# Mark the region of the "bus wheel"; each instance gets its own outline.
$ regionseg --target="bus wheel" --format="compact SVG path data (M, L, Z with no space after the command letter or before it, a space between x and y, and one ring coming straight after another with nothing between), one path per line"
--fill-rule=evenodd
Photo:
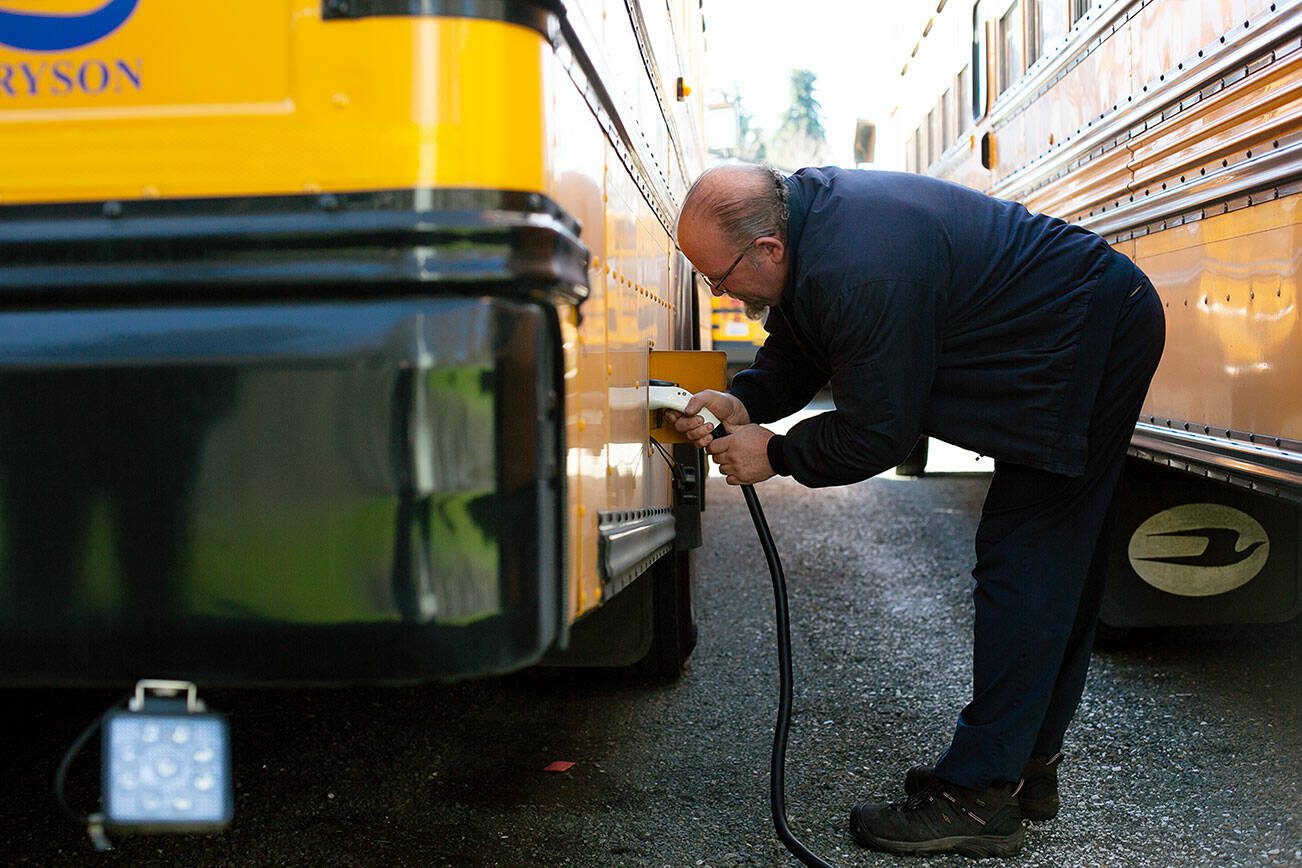
M686 662L697 642L698 631L694 601L695 550L671 551L654 564L645 578L651 581L653 598L650 648L635 667L640 674L664 678L677 678L684 670Z
M1136 628L1110 625L1100 619L1096 624L1095 633L1094 648L1099 650L1106 651L1122 650L1133 644L1137 636Z

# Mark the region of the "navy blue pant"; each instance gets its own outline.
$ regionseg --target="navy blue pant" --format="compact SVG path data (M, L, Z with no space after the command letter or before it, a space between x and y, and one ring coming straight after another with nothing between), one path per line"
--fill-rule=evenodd
M1103 589L1111 531L1116 511L1115 496L1131 434L1164 343L1164 318L1161 302L1151 284L1136 270L1138 285L1122 303L1089 425L1089 455L1083 476L1070 477L998 460L976 536L973 698L959 715L952 743L936 765L937 776L961 786L977 788L1018 780L1029 755L1057 753L1083 691Z

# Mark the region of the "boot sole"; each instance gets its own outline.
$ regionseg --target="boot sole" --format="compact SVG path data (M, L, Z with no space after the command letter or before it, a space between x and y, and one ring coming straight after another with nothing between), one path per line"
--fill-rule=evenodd
M1024 845L1025 830L1021 827L1007 836L955 836L924 841L895 841L878 837L861 828L858 819L858 811L853 811L851 815L850 832L858 843L869 848L898 855L920 855L954 853L973 858L1006 857L1018 854Z
M1059 811L1059 799L1028 800L1018 799L1023 819L1035 822L1040 822L1054 819Z

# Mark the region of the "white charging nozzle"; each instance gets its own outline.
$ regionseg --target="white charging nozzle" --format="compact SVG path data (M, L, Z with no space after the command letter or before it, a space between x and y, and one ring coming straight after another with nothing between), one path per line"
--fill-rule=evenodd
M648 390L649 410L668 409L683 412L693 394L678 386L666 385L649 385ZM721 435L724 430L717 417L708 409L703 407L695 414L700 416L708 423L712 424Z

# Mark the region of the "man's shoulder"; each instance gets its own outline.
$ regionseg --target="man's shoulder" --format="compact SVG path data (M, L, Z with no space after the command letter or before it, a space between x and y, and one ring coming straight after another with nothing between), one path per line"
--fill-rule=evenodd
M813 191L820 191L827 195L840 194L862 190L941 190L953 187L952 182L916 173L887 170L867 169L850 169L834 166L800 168L791 174L791 179L803 188Z
M952 206L945 182L906 173L865 170L819 170L816 183L821 184L817 195L808 196L803 235L799 244L797 279L814 283L822 297L867 282L882 280L908 280L934 282L944 276L950 244Z

